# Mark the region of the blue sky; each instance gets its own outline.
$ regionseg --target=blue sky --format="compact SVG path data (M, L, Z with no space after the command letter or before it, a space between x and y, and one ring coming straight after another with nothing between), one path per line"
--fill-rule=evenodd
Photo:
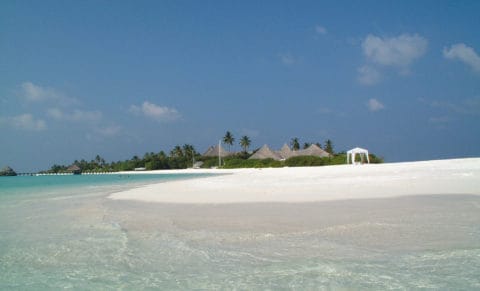
M75 159L93 159L98 153L108 161L126 159L149 152L168 151L176 144L192 143L200 152L217 142L229 129L239 141L241 135L249 135L254 149L266 143L277 149L296 136L303 142L322 142L331 138L337 151L359 146L364 147L390 161L400 161L475 156L480 156L480 3L475 1L172 1L1 1L0 10L0 166L9 165L20 172L50 168L53 163L68 164Z

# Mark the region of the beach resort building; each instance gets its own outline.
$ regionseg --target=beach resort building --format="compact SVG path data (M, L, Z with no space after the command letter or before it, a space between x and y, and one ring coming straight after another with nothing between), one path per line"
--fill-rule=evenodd
M249 159L264 159L271 158L275 160L285 160L292 157L301 156L329 157L331 155L325 151L315 144L310 145L308 148L300 150L295 151L291 150L287 144L284 144L280 150L276 151L271 150L267 145L265 145L252 155Z
M207 151L201 156L208 157L217 157L219 156L223 158L224 157L226 157L232 155L233 153L227 151L220 145L216 145L208 148Z
M308 148L294 151L286 144L283 145L281 149L277 151L273 150L267 145L265 144L252 155L248 159L271 159L279 161L285 160L292 157L303 156L330 157L331 155L327 152L315 144L310 145ZM207 157L216 157L220 156L222 158L233 155L236 153L227 151L220 145L216 145L208 148L202 156Z
M269 146L265 144L264 146L263 146L248 159L266 159L270 158L276 160L282 160L282 157L279 153L274 151L269 148Z
M73 173L71 174L77 175L81 174L82 171L80 167L74 164L69 167L68 167L66 171L69 173Z

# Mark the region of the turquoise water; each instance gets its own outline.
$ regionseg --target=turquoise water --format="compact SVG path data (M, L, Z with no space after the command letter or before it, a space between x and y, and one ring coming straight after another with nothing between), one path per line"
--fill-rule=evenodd
M250 290L352 290L419 289L480 290L480 200L478 196L457 195L431 196L297 204L271 203L219 205L175 205L109 200L107 194L154 182L191 178L195 176L170 175L160 176L135 175L123 176L67 176L21 177L0 179L0 290L46 290L69 289L94 290L189 290L193 289Z
M144 184L150 182L165 181L182 178L189 178L197 176L199 174L111 174L103 174L99 175L54 175L32 176L0 177L0 196L13 195L26 195L53 192L58 190L67 189L71 190L80 187L109 187L130 186Z

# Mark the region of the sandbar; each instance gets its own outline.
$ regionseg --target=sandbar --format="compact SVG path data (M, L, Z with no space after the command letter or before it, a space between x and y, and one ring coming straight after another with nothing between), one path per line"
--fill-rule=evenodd
M152 184L111 194L109 198L115 200L129 200L147 202L186 204L264 203L262 202L297 203L357 199L388 198L406 196L447 194L452 195L480 195L480 158L455 159L412 162L354 165L345 165L314 167L294 167L251 169L197 169L166 171L152 171L149 173L201 173L220 174L211 176Z

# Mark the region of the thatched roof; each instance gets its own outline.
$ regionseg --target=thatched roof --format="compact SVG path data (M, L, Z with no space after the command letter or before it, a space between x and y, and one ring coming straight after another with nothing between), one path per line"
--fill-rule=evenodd
M295 155L298 156L310 156L325 157L329 157L330 155L330 154L319 147L315 144L311 144L307 149L300 150L295 152Z
M220 152L220 157L225 157L231 155L231 153L227 151L220 145L216 145L208 148L207 151L201 156L210 157L218 157L219 155L219 150Z
M281 160L282 158L280 155L271 150L268 146L269 145L264 145L254 154L248 159L264 159L271 158L275 160Z
M69 167L67 169L68 172L77 172L81 171L81 168L74 164L75 165L72 165Z
M294 154L294 153L286 143L285 143L279 151L276 152L280 155L282 159L287 159L295 155Z

